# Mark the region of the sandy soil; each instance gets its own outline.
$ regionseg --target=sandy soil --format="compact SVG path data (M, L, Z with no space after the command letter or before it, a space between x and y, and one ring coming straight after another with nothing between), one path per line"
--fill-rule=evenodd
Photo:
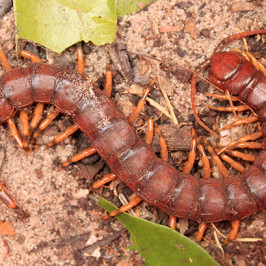
M24 151L18 148L11 136L8 127L4 124L0 129L0 154L3 158L1 162L1 181L22 209L31 215L25 219L1 203L0 220L11 222L16 232L14 236L1 236L0 247L0 265L143 265L145 261L136 253L126 249L130 242L128 233L124 233L112 243L109 238L124 227L115 220L103 220L104 211L96 206L97 195L101 195L118 206L120 203L115 195L122 192L129 198L131 192L121 184L112 183L111 188L107 187L90 194L88 188L93 179L108 173L108 167L96 156L59 172L57 168L60 163L89 145L82 134L77 134L51 149L47 149L43 145L26 156ZM140 55L146 55L169 62L176 66L194 69L213 53L214 49L222 39L241 30L242 31L261 29L265 23L265 7L261 3L240 1L240 9L229 0L215 1L179 2L179 1L157 1L136 14L119 19L116 42L125 44L126 50L132 61L131 73L126 73L113 64L113 67L118 73L114 79L114 87L113 98L120 110L128 117L142 90L135 82L147 83L151 77L158 76L174 108L179 123L189 125L193 123L189 85L184 74L184 80L177 76L178 70L169 71L161 66L159 62ZM213 234L213 229L209 228L201 244L221 265L263 265L264 248L262 242L248 243L234 242L224 247L224 255L217 246ZM113 46L109 45L99 47L89 44L84 46L86 67L86 73L101 87L104 81L105 65L111 62L109 51ZM15 57L15 30L13 9L0 20L0 44L13 67L29 63ZM264 238L264 213L258 213L242 222L238 237ZM56 63L74 69L76 60L75 47L71 47L60 56L47 51L46 56L49 63ZM38 143L45 144L71 124L63 115L38 139ZM156 222L167 223L167 216L144 203L136 210L144 217ZM203 93L197 93L197 111L201 116L212 116L215 120L216 114L210 113L208 106L216 102L211 98L206 98ZM104 245L86 253L83 260L75 255L75 251L102 239L106 239ZM136 125L143 135L142 127L146 114L154 118L158 117L159 112L148 106ZM178 167L184 163L188 152L172 151L172 161ZM150 96L165 107L165 102L157 85ZM226 235L230 230L230 223L223 222L216 226ZM192 221L186 234L193 239L197 224ZM35 47L21 41L18 46L34 51ZM263 61L263 52L261 48L254 53ZM162 123L171 123L164 115L158 122ZM243 42L235 42L233 46L243 49ZM163 32L173 26L177 26L170 32ZM259 35L253 42L262 42ZM250 11L240 11L247 6ZM0 74L5 73L1 67Z

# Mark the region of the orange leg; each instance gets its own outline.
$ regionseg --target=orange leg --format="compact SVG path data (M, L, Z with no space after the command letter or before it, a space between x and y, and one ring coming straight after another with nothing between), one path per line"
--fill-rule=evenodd
M150 145L152 143L154 131L154 124L152 119L150 117L147 122L147 130L145 138L145 143L149 144Z
M210 167L210 163L204 148L201 144L198 144L197 147L201 154L203 165L203 178L210 178L211 171Z
M64 162L63 161L62 167L58 167L60 168L57 170L61 170L61 168L68 166L70 164L74 162L76 162L95 153L97 152L95 148L93 147L89 147L91 148L88 148L84 150L80 153L75 155L70 159Z
M137 119L138 118L141 111L143 107L146 102L146 99L151 89L156 81L156 79L155 77L145 90L142 97L138 103L137 107L136 108L132 113L128 119L128 120L130 123L134 123Z
M11 133L11 134L17 143L20 148L24 148L22 140L18 133L16 126L12 118L8 118L7 121L7 123L10 129Z
M41 63L41 59L36 55L25 50L23 50L20 52L21 56L23 56L25 58L29 59L34 63Z
M232 158L225 154L220 154L219 156L225 161L230 164L233 168L242 173L245 169L245 167L244 167L239 163L232 159Z
M198 231L195 237L196 241L199 242L201 241L204 234L206 230L207 226L207 224L205 223L201 223L200 225L199 223L198 230Z
M209 144L207 147L207 148L215 163L217 164L219 171L224 178L229 176L229 172L228 171L224 165L219 157L214 150Z
M196 151L196 147L197 143L195 130L192 127L192 137L190 151L188 158L188 160L185 164L184 168L183 169L183 173L190 173L190 172L193 167L194 161L195 163Z
M110 216L115 216L128 210L131 209L135 206L139 204L142 200L143 199L138 196L135 196L129 203L121 207L120 208L120 209L113 211L110 213Z
M21 110L20 113L20 118L22 125L22 133L21 131L23 138L22 136L23 142L23 147L26 148L28 147L28 139L30 134L29 130L28 115L25 111Z
M0 199L6 204L8 208L12 208L12 209L16 207L16 203L15 202L11 197L5 190L2 184L0 182Z
M113 173L111 173L105 176L100 180L96 181L92 186L92 189L96 189L99 188L107 183L108 183L116 179L116 175Z
M47 145L50 147L56 144L57 144L62 141L66 138L71 135L79 129L77 125L73 124L75 125L73 125L69 127L63 132L57 136L56 136L54 140L50 141Z
M45 129L55 118L59 115L60 111L58 108L54 108L52 112L50 113L49 114L43 122L42 120L42 122L33 134L33 137L34 139L37 138L41 131Z
M177 221L176 223L176 217L175 216L171 216L170 214L169 219L169 227L174 230L176 230L176 225Z
M106 96L109 98L111 98L112 88L112 72L109 64L107 64L106 67L106 79L104 91Z
M238 220L234 221L232 223L232 229L229 234L227 239L225 239L224 244L228 244L231 241L235 239L239 229L240 225L240 221Z
M240 158L246 161L249 161L254 162L256 160L256 156L252 155L253 154L248 154L244 153L234 150L227 150L226 152L233 156Z
M161 157L164 161L168 161L168 151L165 139L162 135L161 129L157 126L156 129L156 131L158 135L161 148Z
M2 64L2 65L6 71L9 70L13 69L12 68L3 52L2 51L0 48L0 60Z
M77 49L77 56L78 60L77 65L77 72L82 75L84 74L84 55L81 43L79 43Z
M232 123L225 126L217 131L218 132L220 132L224 130L230 129L234 127L240 126L240 125L252 123L256 121L258 121L258 117L254 116L250 116L252 117L248 117L243 119L239 119Z
M230 105L230 107L215 107L209 106L210 109L222 112L229 112L236 111L240 112L245 111L250 109L250 107L246 105L242 105L238 106L234 106L233 109Z
M37 103L36 107L34 111L34 115L31 121L30 126L30 132L32 132L37 126L39 122L41 116L43 112L44 106L44 104L42 103Z
M261 71L265 74L263 75L266 75L266 70L264 66L264 65L257 61L257 59L248 51L243 52L246 54L252 63L256 68L256 69Z
M238 116L237 116L235 108L233 104L232 97L229 91L230 90L226 90L226 94L229 102L230 104L230 106L234 115L237 120L238 118Z
M218 155L229 149L231 149L237 145L241 143L243 143L251 140L255 140L262 137L263 135L263 133L261 132L255 132L255 133L248 135L242 137L237 140L230 143L225 147L221 149L217 152Z
M211 97L221 100L228 100L228 96L225 94L215 94L207 92L205 92L205 94ZM235 96L231 96L231 100L234 101L239 101L239 98Z
M239 148L244 149L244 148L255 149L263 149L263 147L262 143L256 142L246 142L244 143L240 143L235 145L235 148Z

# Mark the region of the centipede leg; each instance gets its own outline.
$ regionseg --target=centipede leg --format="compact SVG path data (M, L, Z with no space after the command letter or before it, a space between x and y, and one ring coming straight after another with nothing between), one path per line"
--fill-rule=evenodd
M3 52L2 51L0 48L0 60L2 65L6 71L9 70L13 69L12 68Z
M23 149L24 148L22 139L21 138L18 133L14 120L12 118L8 118L7 121L7 123L10 129L12 137L14 138L17 143L19 147Z
M22 135L23 147L26 148L28 147L28 141L30 133L29 130L28 115L25 111L21 110L20 113L20 118L22 125Z
M171 216L170 214L169 219L169 227L174 230L176 230L176 226L177 222L176 220L177 220L175 216Z
M210 163L205 150L202 144L198 144L197 147L197 148L199 151L201 155L201 157L203 164L203 178L210 178L211 171L210 167Z
M242 112L250 109L251 108L247 105L238 105L240 106L228 107L217 107L209 106L210 109L222 112L232 112L233 110L238 112Z
M198 231L195 237L196 241L199 242L201 241L204 234L206 230L207 226L207 224L205 223L201 223L200 225L199 223L198 230Z
M57 136L51 141L46 145L49 147L50 147L56 144L57 144L65 139L69 136L71 135L79 129L77 125L75 124L69 127L63 132Z
M20 53L21 56L25 58L29 59L33 62L31 63L41 63L41 59L36 55L32 53L25 50L22 50Z
M221 159L225 161L233 167L233 168L242 173L245 169L245 167L241 165L241 164L234 160L229 156L225 154L220 154L219 157L220 155Z
M241 158L243 160L253 162L256 160L256 156L252 155L253 154L248 154L244 153L234 150L227 150L226 153L228 153L233 156L236 157Z
M156 130L157 134L159 138L159 141L161 148L160 154L161 152L161 157L164 161L168 161L168 151L165 139L162 134L161 130L157 125Z
M138 103L138 104L135 110L133 111L128 119L128 120L130 123L134 123L137 119L138 118L141 111L143 107L146 102L146 99L151 89L156 81L156 79L155 77L149 85L148 85L143 94L142 97Z
M229 176L229 172L228 171L217 154L214 149L214 148L209 145L207 145L207 149L212 157L213 161L217 164L219 171L223 177L224 178Z
M263 75L266 75L266 70L264 66L264 65L257 61L257 60L250 52L246 51L244 53L246 54L252 63L256 68L256 69L261 71L265 74Z
M142 198L138 197L140 196L135 196L129 203L121 207L117 210L111 212L110 215L111 216L115 216L128 210L131 209L137 205L142 201Z
M34 131L38 124L43 112L44 106L44 104L42 103L37 103L36 107L35 108L33 117L30 124L30 132Z
M195 129L192 128L192 138L191 143L190 150L188 158L188 160L185 164L184 168L183 169L183 173L190 173L190 172L193 167L194 161L195 163L196 151L196 147L197 143Z
M49 113L49 114L43 122L42 120L42 122L39 126L34 132L33 135L33 139L36 139L39 135L53 120L59 115L60 111L58 108L54 108L52 112Z
M244 124L248 124L258 121L258 117L256 116L251 116L246 118L240 119L239 119L230 124L229 124L218 130L216 131L219 132L220 132L224 130L231 129L231 128L239 126Z
M12 209L16 207L16 203L15 202L12 198L5 190L2 184L0 182L0 199L5 203L7 207Z
M109 98L111 98L112 88L112 72L109 64L107 64L106 67L106 79L104 91L106 96Z
M228 96L225 94L218 94L207 92L205 92L206 95L220 100L228 100ZM239 98L235 96L231 96L231 100L234 101L239 101Z
M224 244L227 244L235 239L239 229L240 225L240 221L239 220L235 220L237 221L234 221L230 224L232 224L232 229L229 234L228 236L229 237L224 240Z
M260 138L264 135L263 134L262 132L257 132L253 133L249 135L244 136L235 141L234 141L230 143L226 146L218 150L220 151L217 152L217 156L218 155L226 151L226 150L234 148L235 146L241 144L239 143L244 143L251 140L252 141Z
M84 74L84 55L81 43L79 43L77 49L77 60L78 58L77 65L77 72L82 75Z
M154 130L154 124L152 119L150 117L147 121L147 130L145 138L145 143L149 144L149 146L152 142L154 133L153 134Z
M247 48L246 47L246 51L243 51L239 49L235 48L232 49L234 50L241 54L247 61L251 61L252 63L256 68L256 69L262 71L266 76L266 70L264 66L264 65L257 61L257 59L249 52Z
M60 170L64 167L68 166L70 164L78 161L93 154L97 152L95 148L93 147L89 147L91 148L88 148L84 150L80 153L73 156L73 157L66 161L62 163L62 166L57 169Z
M116 179L116 175L113 173L111 173L105 176L101 179L93 183L92 188L92 189L96 189L99 188L107 183L108 183Z

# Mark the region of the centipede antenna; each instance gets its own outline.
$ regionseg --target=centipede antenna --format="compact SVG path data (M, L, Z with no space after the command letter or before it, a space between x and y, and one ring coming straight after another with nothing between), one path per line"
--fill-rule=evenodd
M211 134L218 138L220 137L217 133L212 130L203 123L199 117L196 111L195 97L196 85L196 79L194 75L193 74L191 81L191 97L192 111L195 118L198 123Z
M266 29L261 29L263 30L257 30L246 32L239 33L229 36L221 41L217 46L214 51L214 53L218 52L220 50L226 45L227 45L232 42L236 40L244 38L250 36L260 34L264 34L266 33Z

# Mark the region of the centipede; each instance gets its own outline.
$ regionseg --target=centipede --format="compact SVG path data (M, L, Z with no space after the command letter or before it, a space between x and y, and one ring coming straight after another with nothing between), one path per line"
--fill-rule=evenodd
M91 153L96 152L106 161L113 173L104 178L105 183L117 178L127 185L136 195L127 206L123 206L117 211L111 212L112 217L136 205L142 200L162 210L172 217L185 218L196 221L201 224L223 221L239 221L265 208L266 194L265 184L266 178L265 172L266 168L266 78L262 71L256 69L253 64L235 52L217 52L210 58L210 65L209 80L224 91L229 90L231 94L237 96L245 103L254 110L261 124L261 135L263 139L263 149L257 157L253 164L247 168L239 175L231 175L224 179L204 179L179 171L169 163L157 156L148 144L142 141L127 118L120 112L116 108L110 99L85 76L60 67L43 63L34 63L27 67L7 70L0 79L0 124L7 123L12 127L11 120L15 113L36 103L55 105L55 113L62 113L71 117L75 128L79 128L89 139L93 147ZM11 208L16 207L13 201L1 184L0 191L0 198ZM26 146L19 139L18 133L14 130L12 134L22 148ZM154 85L155 79L150 85Z

